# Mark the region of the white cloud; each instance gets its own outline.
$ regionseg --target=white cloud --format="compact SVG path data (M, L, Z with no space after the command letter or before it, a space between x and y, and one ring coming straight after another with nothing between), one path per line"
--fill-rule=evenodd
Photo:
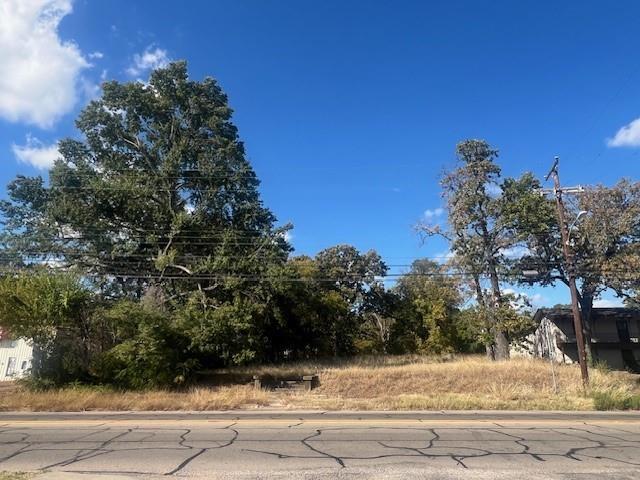
M92 100L98 98L100 95L101 90L100 85L86 78L82 78L80 81L80 87L83 93L86 100Z
M77 85L81 71L89 66L77 45L69 41L63 41L58 35L58 26L61 20L72 11L72 0L3 0L0 4L0 63L2 70L0 77L0 116L11 122L24 122L44 128L51 127L56 120L73 108L78 98Z
M39 169L48 169L52 167L56 159L60 158L57 144L47 145L28 134L26 141L26 145L12 145L12 150L15 156L20 162L29 164Z
M87 56L91 59L102 59L104 56L105 55L101 52L99 51L95 51L91 53Z
M607 140L607 145L610 147L640 147L640 118L638 118L618 130L614 137Z
M127 73L132 76L136 76L148 70L152 70L166 66L170 62L166 50L158 48L152 49L152 46L148 46L141 54L135 54L133 58L133 64L127 69Z
M441 216L445 213L443 208L437 208L435 209L427 209L424 213L424 217L427 219L433 219Z

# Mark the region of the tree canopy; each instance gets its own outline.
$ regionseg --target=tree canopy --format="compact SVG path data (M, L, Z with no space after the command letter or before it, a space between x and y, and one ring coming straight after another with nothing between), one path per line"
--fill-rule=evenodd
M541 273L537 281L545 285L566 279L554 206L539 194L540 182L529 172L518 178L503 177L496 150L483 140L467 140L457 145L457 165L443 176L441 184L448 215L448 225L422 225L423 233L447 238L453 257L447 264L419 258L406 271L389 276L389 268L377 252L342 243L322 250L314 256L294 256L285 235L292 225L281 225L260 198L259 181L247 158L224 93L215 79L190 80L185 62L176 62L153 72L147 82L105 82L100 96L83 108L76 121L79 136L60 141L59 156L47 178L19 176L8 185L8 199L0 202L3 229L0 233L0 324L15 335L33 339L39 355L33 376L53 384L71 381L101 382L132 388L183 385L208 369L230 365L359 354L471 352L483 348L495 359L508 358L510 343L523 337L531 327L530 316L504 288L522 280L521 270L534 267ZM637 237L640 230L640 188L634 183L624 180L614 187L589 188L571 212L574 218L581 209L589 212L571 234L577 254L583 310L607 287L632 300L640 288L634 268L638 263Z
M501 169L497 163L498 151L483 140L467 140L457 144L456 151L458 162L455 168L445 173L441 181L443 198L447 209L448 229L438 225L422 225L420 230L428 236L439 235L446 239L455 258L452 263L463 273L470 277L477 306L484 310L488 319L486 341L487 352L492 358L501 359L509 358L509 336L498 316L505 299L501 290L503 283L511 281L509 269L509 252L520 244L523 235L517 228L514 210L526 211L537 182L528 174L519 179L503 178ZM484 284L488 278L488 287Z

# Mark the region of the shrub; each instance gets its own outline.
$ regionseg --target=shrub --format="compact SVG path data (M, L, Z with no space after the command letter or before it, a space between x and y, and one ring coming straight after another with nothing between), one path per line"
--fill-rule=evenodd
M92 370L99 381L127 388L141 389L184 384L190 379L192 373L197 366L197 360L187 358L186 339L176 329L171 317L168 313L137 303L124 301L105 313L117 329L130 330L128 337L95 359Z
M634 395L627 392L616 390L608 390L604 391L596 391L591 394L594 401L594 406L596 410L636 410L640 409L640 395Z

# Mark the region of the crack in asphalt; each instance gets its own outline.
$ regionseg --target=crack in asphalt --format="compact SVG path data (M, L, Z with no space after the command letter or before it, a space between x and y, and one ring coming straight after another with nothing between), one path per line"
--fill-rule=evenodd
M327 458L331 458L336 461L341 468L345 467L344 461L339 457L330 454L317 449L308 443L310 439L322 435L322 429L317 429L315 433L301 440L301 443L311 450L322 455L326 456Z
M236 425L237 425L238 421L234 421L233 423L221 429L224 430L229 430L233 432L233 436L227 443L213 447L202 448L179 464L178 466L163 475L168 476L175 475L189 465L194 460L209 450L220 449L230 446L235 442L239 435L238 430L231 428ZM183 447L187 447L189 449L193 449L193 446L185 445L186 440L186 436L190 434L192 430L188 429L180 437L180 441L178 444Z
M541 462L554 458L563 458L578 462L591 461L605 461L627 466L639 467L640 463L634 461L640 446L640 433L582 422L579 427L538 428L534 427L508 427L492 421L493 428L462 427L364 426L317 428L304 438L295 440L273 440L269 442L300 443L309 454L288 454L277 450L240 449L241 452L251 452L280 459L325 459L333 462L342 470L352 461L372 461L377 459L420 457L429 459L448 458L461 468L468 469L470 459L495 456L526 456ZM73 469L81 462L119 452L139 452L150 450L182 451L190 453L187 457L164 473L165 477L179 475L197 459L206 453L230 447L241 441L257 441L242 436L242 429L237 427L239 420L235 419L224 427L212 427L213 432L230 431L232 436L226 441L212 440L197 440L206 446L194 446L190 437L194 431L189 428L125 428L103 424L88 432L84 428L79 436L62 440L42 441L26 428L7 428L11 424L3 424L0 433L0 446L14 445L18 449L0 458L0 468L8 461L29 453L35 454L48 451L69 452L63 459L40 468L40 472L53 469L79 473L149 475L157 472ZM347 450L344 455L329 451L323 446L328 432L380 431L425 432L424 446L390 445L387 440L367 440L383 448L377 455L349 455ZM541 440L527 439L527 432L546 432L555 435L556 451L545 453L536 452L531 443ZM165 441L157 435L163 431L179 433L173 446L154 446ZM290 430L305 425L305 419L281 427L265 427L260 430ZM459 431L468 433L469 439L447 440L446 431ZM91 436L113 432L109 438L99 442L91 441ZM502 436L505 440L488 440L482 435L486 432ZM336 443L359 442L364 440L338 437ZM505 451L504 444L510 442L518 447L517 451ZM639 438L631 440L618 436L614 432L625 433ZM489 443L481 448L454 443L476 444ZM2 441L1 435L15 436L11 441ZM134 432L140 434L140 438L127 439ZM391 442L412 442L402 438L396 440L392 438ZM490 442L500 442L501 448L492 447ZM63 428L57 430L67 432L73 429ZM567 439L558 440L557 435ZM209 446L205 443L220 443ZM629 453L624 449L635 449ZM422 426L426 423L419 419Z

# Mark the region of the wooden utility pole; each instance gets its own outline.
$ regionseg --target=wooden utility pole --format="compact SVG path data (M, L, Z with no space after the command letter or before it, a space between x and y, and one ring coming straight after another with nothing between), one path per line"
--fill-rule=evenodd
M570 236L570 232L567 223L565 209L562 197L563 193L581 193L582 187L562 188L560 184L558 169L559 157L555 157L553 166L545 178L546 181L553 177L554 185L553 191L549 192L555 195L558 217L561 233L562 247L567 273L569 286L571 297L571 301L578 354L581 371L583 386L586 388L589 382L589 377L581 314L578 303L578 294L576 284L575 265L573 252L569 242Z

